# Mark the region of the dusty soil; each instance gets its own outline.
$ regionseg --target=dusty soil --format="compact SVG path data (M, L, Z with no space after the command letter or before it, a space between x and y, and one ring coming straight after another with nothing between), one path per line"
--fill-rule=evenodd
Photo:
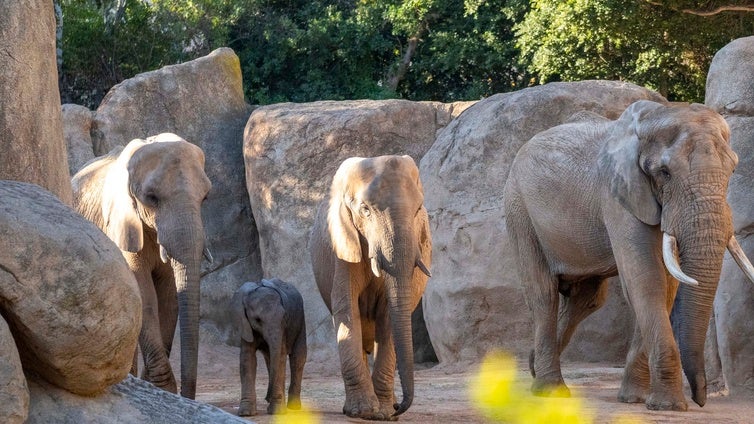
M563 366L564 378L571 389L579 392L586 402L587 407L594 412L595 423L615 423L618 417L637 419L629 422L660 423L754 423L754 396L721 396L709 398L706 405L702 408L693 403L688 395L689 409L686 413L647 410L643 404L626 404L618 402L616 398L622 374L622 367L610 364L569 364ZM415 399L411 408L399 418L400 423L482 423L487 421L471 406L467 389L476 369L471 367L437 365L430 368L419 366L415 374ZM235 415L240 397L240 382L238 370L238 359L239 349L225 344L203 340L200 349L199 380L197 390L197 400L214 405ZM349 418L341 413L344 397L343 384L338 373L332 369L319 368L307 364L302 385L302 401L306 407L319 415L321 423L350 423L367 421ZM266 371L259 370L257 383L258 409L263 413L267 404L263 399L267 385ZM272 423L272 416L264 414L250 417L249 421L260 423ZM527 367L521 362L519 374L525 384L529 384ZM177 370L176 358L180 355L171 355ZM397 385L396 394L400 397L400 389Z

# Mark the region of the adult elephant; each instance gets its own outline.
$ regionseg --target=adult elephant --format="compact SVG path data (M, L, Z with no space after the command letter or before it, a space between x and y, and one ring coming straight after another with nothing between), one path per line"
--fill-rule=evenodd
M394 419L410 407L414 395L411 315L421 298L430 274L428 269L431 259L431 241L426 210L423 206L423 193L417 166L410 156L381 156L373 158L349 158L341 164L333 179L330 192L321 204L313 227L309 246L317 285L325 303L333 315L346 394L343 411L347 416L376 420ZM396 363L396 355L403 395L402 403L396 404L393 388ZM366 356L374 352L373 370L370 374Z
M534 394L568 394L561 373L559 357L579 322L602 305L606 295L606 279L617 274L637 320L619 396L622 402L645 402L648 409L687 410L683 392L680 361L691 386L693 400L702 407L706 400L706 381L704 363L704 342L726 246L754 282L751 267L733 235L730 209L726 201L727 182L739 159L729 146L729 128L720 115L701 105L668 106L643 100L629 106L617 121L593 121L564 124L536 135L520 149L514 161L505 188L506 223L518 255L520 276L534 321L534 348L530 361ZM669 316L679 282L685 283L675 299L672 328ZM559 291L563 296L559 312Z
M200 207L212 186L204 171L204 155L201 149L174 134L164 133L144 140L136 138L122 148L116 148L108 154L91 162L72 178L75 208L104 231L122 251L139 284L143 308L139 345L144 359L142 378L164 389L175 393L177 388L169 360L177 319L180 314L181 366L181 396L193 399L195 395L198 352L200 266L204 249L204 233Z

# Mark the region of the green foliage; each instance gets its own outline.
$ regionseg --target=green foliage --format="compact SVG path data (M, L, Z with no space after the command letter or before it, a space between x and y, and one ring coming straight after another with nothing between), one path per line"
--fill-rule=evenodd
M62 100L95 107L111 86L138 73L200 57L221 46L232 47L240 58L247 100L253 104L370 98L374 99L398 97L413 100L473 100L543 82L594 79L627 80L659 91L673 100L702 101L708 64L716 51L734 38L754 33L753 13L725 12L703 17L682 10L698 7L694 1L569 0L560 1L530 0L56 0L63 9L63 61L60 78ZM710 11L718 5L715 1L703 3Z
M568 81L587 79L613 79L630 81L656 90L672 100L703 102L706 75L710 61L716 51L730 41L754 30L754 19L741 14L721 14L705 17L679 11L682 2L668 2L667 6L652 3L623 0L572 0L560 2L532 0L530 12L516 26L515 30L524 60L540 82L559 80Z

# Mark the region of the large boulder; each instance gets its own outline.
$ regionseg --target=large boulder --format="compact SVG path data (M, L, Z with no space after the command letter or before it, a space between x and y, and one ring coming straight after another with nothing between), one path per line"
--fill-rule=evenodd
M262 278L256 230L244 181L244 166L242 152L243 130L251 110L244 100L239 59L231 49L221 48L202 58L138 75L115 86L110 90L96 111L92 127L92 138L95 155L103 155L117 145L124 145L134 138L142 138L164 132L175 133L203 149L206 159L205 170L213 185L212 189L202 208L207 245L215 261L203 265L201 291L201 317L203 323L229 338L233 330L232 320L227 308L233 293L243 282Z
M63 128L64 137L67 148L69 172L71 177L87 163L95 157L92 143L91 132L93 116L93 112L86 107L74 104L63 104L61 108L62 112Z
M754 56L754 35L734 40L717 52L711 62L707 77L705 100L705 104L723 115L740 115L754 117Z
M244 154L248 192L258 229L265 277L278 277L295 285L304 298L310 362L339 364L331 358L337 354L332 321L314 281L307 244L317 206L329 189L334 173L344 159L354 156L368 157L389 154L406 154L412 156L417 163L435 140L437 131L448 123L467 104L447 105L437 103L389 100L385 101L326 101L303 104L278 104L257 108L250 117L244 135Z
M44 0L0 1L0 51L2 55L0 62L0 140L0 180L14 180L35 183L51 191L67 204L72 204L72 195L62 128L57 73L55 37L56 22L52 2Z
M29 393L16 345L12 335L8 326L4 319L0 315L0 422L10 424L19 424L24 423L28 415L29 401Z
M608 81L586 81L571 83L553 83L489 97L474 104L442 130L433 146L422 158L420 170L425 192L425 203L429 212L434 246L432 277L424 296L424 312L428 331L440 363L461 363L477 360L492 349L505 349L524 359L532 347L533 333L530 315L519 283L514 254L505 226L502 194L511 163L521 145L538 132L573 119L594 119L595 114L615 120L629 104L641 99L665 101L659 94L632 84ZM612 284L609 304L582 323L565 354L566 359L613 361L623 361L632 329L632 315L621 295L617 281Z
M216 407L188 399L155 387L152 384L129 375L121 382L112 386L96 397L83 397L65 391L33 378L29 378L29 389L31 398L28 424L45 424L49 423L64 424L95 424L108 423L117 424L166 423L246 423L250 422L229 414Z
M33 371L57 386L81 395L92 395L123 379L130 370L141 322L141 302L137 284L120 251L99 229L48 192L33 184L0 180L0 296L0 311L10 327L24 368Z
M712 61L708 75L705 103L723 115L730 126L731 134L731 146L738 155L739 163L730 180L727 198L732 210L735 235L748 257L754 261L754 191L751 186L754 179L754 37L747 37L733 41L717 52ZM714 318L711 323L706 354L709 379L720 382L715 388L726 388L732 393L742 392L751 394L754 390L754 329L749 323L749 317L754 315L754 286L742 272L730 255L726 253L721 274L720 282L714 303Z

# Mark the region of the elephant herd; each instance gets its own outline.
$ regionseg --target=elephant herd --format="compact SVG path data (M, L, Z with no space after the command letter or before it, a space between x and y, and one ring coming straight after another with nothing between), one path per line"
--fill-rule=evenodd
M702 407L707 399L703 345L726 248L749 278L754 282L754 270L733 236L731 212L726 200L727 183L739 160L730 147L728 126L721 116L703 105L667 105L641 100L629 106L617 120L594 117L558 126L537 134L517 152L504 191L505 224L517 254L519 276L534 323L534 344L529 363L533 379L532 390L536 395L569 395L560 369L560 356L579 323L605 303L608 278L618 275L636 321L618 399L623 402L644 402L649 409L686 411L681 368L690 383L693 400ZM432 244L418 168L411 156L387 156L346 159L334 175L330 190L320 205L308 241L316 284L333 318L345 390L344 415L375 420L394 420L412 405L414 393L411 315L421 298L430 275ZM139 284L143 310L139 344L145 365L141 377L168 391L178 391L168 359L176 326L180 322L181 358L181 395L193 399L196 389L199 306L199 266L206 252L200 207L212 185L204 172L204 154L199 148L171 133L136 141L91 162L72 178L75 208L104 231L122 251ZM270 376L267 397L269 414L284 409L285 358L290 357L291 379L287 407L299 408L303 368L306 360L306 329L301 296L293 286L277 279L243 284L231 301L241 335L241 415L256 414L256 351L263 353ZM403 395L398 403L393 389L397 367Z

